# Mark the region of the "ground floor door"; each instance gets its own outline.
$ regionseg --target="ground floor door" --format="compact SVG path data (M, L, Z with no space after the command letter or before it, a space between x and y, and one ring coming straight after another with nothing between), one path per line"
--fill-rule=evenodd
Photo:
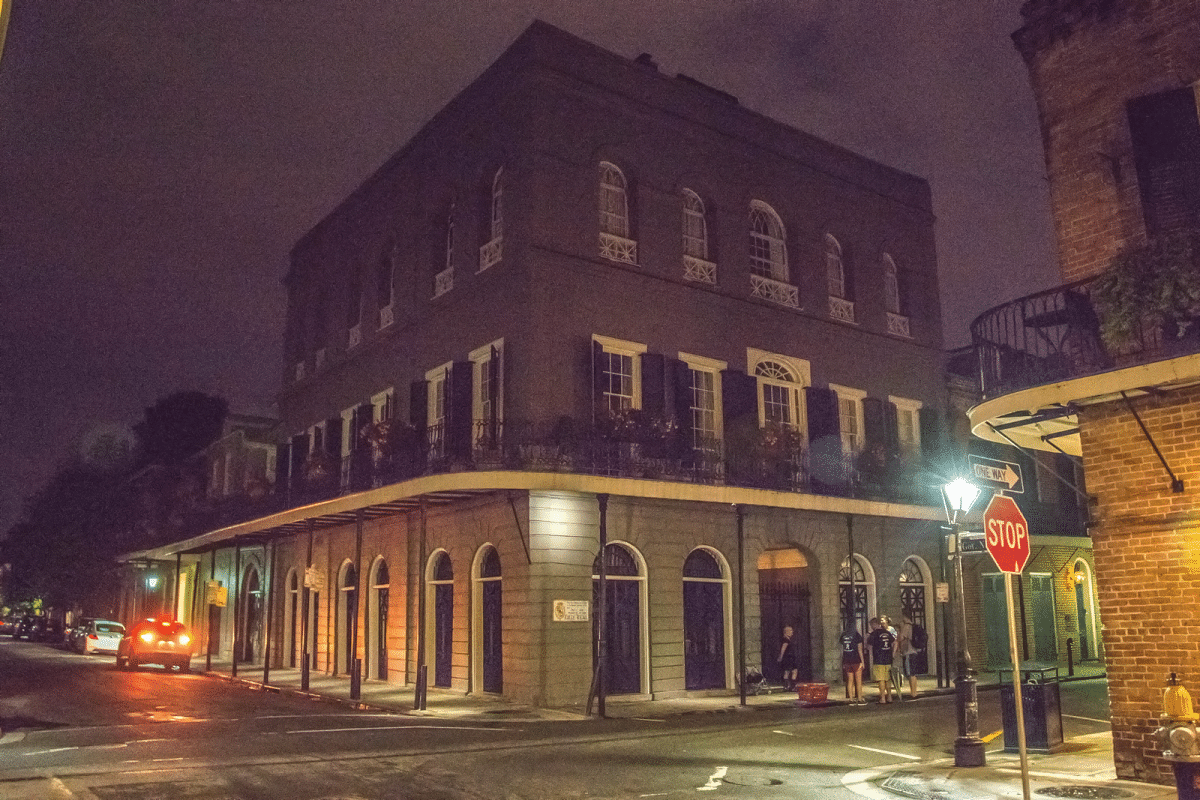
M1034 574L1029 576L1034 642L1034 660L1050 663L1057 662L1058 658L1056 639L1053 576L1048 574Z
M799 682L812 681L812 653L809 587L803 570L794 568L759 569L759 596L761 623L762 672L768 681L781 682L782 676L778 660L784 628L790 626L793 630Z
M717 582L703 582L684 579L684 609L685 685L688 690L725 688L726 682L725 658L724 595L724 584Z

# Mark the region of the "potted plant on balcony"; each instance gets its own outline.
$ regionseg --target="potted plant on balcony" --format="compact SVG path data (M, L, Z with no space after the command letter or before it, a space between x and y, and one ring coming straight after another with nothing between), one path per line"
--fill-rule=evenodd
M1109 348L1118 351L1136 346L1140 335L1145 339L1145 331L1158 331L1163 344L1200 335L1200 231L1188 230L1153 238L1143 245L1127 248L1116 256L1110 266L1092 285L1090 294L1099 316L1101 337Z

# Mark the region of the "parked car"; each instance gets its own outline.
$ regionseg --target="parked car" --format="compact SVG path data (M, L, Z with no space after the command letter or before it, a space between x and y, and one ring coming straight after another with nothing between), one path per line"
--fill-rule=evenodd
M166 668L177 667L182 673L190 670L192 639L185 625L172 619L155 619L151 618L137 623L125 632L119 643L116 653L116 667L121 668L128 666L135 669L144 664L157 664Z
M75 630L78 631L73 644L74 649L83 654L100 653L115 654L125 633L125 627L121 623L109 620L90 620Z
M94 619L86 616L77 620L66 632L64 638L64 644L69 649L75 650L82 652L80 641L81 637L85 635L87 628Z
M60 619L43 616L33 617L34 621L27 638L30 640L52 644L61 644L64 640L64 624Z
M13 634L13 638L18 640L23 639L32 641L35 627L40 624L44 625L44 618L31 615L26 615L19 621L16 632Z
M15 636L21 620L20 616L8 616L0 620L0 635L4 635Z

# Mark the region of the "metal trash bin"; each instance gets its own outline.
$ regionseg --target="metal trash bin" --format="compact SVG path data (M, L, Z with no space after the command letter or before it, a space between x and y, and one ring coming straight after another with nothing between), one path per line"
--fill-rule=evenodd
M1022 698L1027 752L1052 753L1061 749L1064 743L1061 711L1058 667L1038 664L1022 664L1020 668ZM1004 750L1014 752L1019 750L1015 693L1012 683L1013 668L998 670L1004 737Z

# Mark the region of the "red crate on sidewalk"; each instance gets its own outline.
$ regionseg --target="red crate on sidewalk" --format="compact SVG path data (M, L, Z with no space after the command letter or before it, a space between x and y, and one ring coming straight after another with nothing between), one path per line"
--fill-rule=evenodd
M828 692L830 687L828 683L801 683L796 685L799 701L806 704L822 703L827 701L828 697Z

